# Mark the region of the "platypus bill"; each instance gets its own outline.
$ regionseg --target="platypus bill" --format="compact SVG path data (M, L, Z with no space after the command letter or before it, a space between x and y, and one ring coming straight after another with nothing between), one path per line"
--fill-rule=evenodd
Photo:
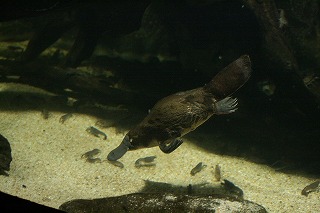
M176 93L166 97L157 102L143 121L128 132L119 146L110 152L107 157L109 161L114 161L120 158L129 150L133 150L141 148L147 148L157 146L165 153L170 153L180 146L183 142L181 138L184 135L195 129L215 114L228 114L236 111L237 99L228 97L239 89L249 78L251 73L251 63L248 55L243 55L219 72L209 83L202 87L195 89Z

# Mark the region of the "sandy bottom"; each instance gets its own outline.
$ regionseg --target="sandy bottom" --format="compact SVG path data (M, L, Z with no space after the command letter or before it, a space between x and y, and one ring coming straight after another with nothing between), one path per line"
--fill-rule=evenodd
M90 163L80 157L86 152L96 148L100 149L101 153L97 156L104 160L109 152L118 145L124 136L125 132L120 132L114 127L101 129L108 135L107 141L86 133L86 128L95 124L98 118L84 114L75 114L62 125L59 121L64 112L50 112L49 119L44 119L39 111L20 111L0 110L0 133L7 138L11 145L13 159L9 176L0 176L0 190L10 194L52 207L57 208L63 203L69 200L82 198L87 199L121 195L140 191L145 185L145 180L168 183L185 187L191 184L200 184L205 183L214 187L221 184L214 179L212 165L221 164L223 178L230 180L244 191L244 198L262 205L270 212L320 212L320 193L312 193L307 197L301 195L301 190L315 180L301 176L282 173L266 166L257 164L238 158L222 156L207 152L193 144L187 136L184 144L175 151L169 155L162 153L157 147L129 152L120 161L126 166L122 169L103 161L99 163ZM135 168L134 163L137 158L156 155L156 167ZM208 166L202 171L194 176L190 176L190 170L201 161ZM0 84L0 92L9 90L18 87L6 84ZM206 140L211 140L215 138L209 134L201 136ZM198 133L194 131L193 136Z

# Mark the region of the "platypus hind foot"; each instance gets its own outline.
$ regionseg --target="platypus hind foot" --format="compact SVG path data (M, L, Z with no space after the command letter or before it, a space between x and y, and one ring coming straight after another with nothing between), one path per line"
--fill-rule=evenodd
M160 143L159 145L159 149L160 147L161 151L167 154L171 153L172 152L180 146L183 142L183 140L181 139L174 139L172 142L167 145L166 143Z
M221 100L216 103L215 104L215 114L227 114L235 112L237 109L236 107L238 103L236 98L227 97Z

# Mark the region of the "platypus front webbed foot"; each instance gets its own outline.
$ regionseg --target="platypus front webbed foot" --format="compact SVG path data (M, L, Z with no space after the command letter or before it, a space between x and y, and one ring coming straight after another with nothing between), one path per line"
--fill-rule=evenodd
M133 146L131 145L130 140L128 136L125 136L123 140L119 146L113 150L108 154L107 159L110 161L115 161L122 157L129 149L129 148Z
M237 109L236 107L238 103L236 98L227 97L215 103L215 114L227 114L235 112Z
M174 139L172 142L167 145L166 143L159 143L159 147L161 150L163 152L167 154L168 154L172 152L180 146L183 142L183 140L181 139Z

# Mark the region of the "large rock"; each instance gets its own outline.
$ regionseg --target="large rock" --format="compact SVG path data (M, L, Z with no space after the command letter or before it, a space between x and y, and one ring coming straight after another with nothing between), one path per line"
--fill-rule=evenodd
M10 164L12 160L11 152L11 148L9 143L7 139L0 134L0 175L7 175L6 171L9 171L10 169Z
M232 213L230 212L245 213L263 213L267 212L265 208L257 204L252 202L223 195L187 195L167 193L136 193L132 194L129 194L116 197L103 198L90 200L80 199L69 201L61 205L58 209L72 213L87 213L92 212L96 213L101 212L141 212L139 213L148 212L163 212L167 213L176 212L225 212Z

